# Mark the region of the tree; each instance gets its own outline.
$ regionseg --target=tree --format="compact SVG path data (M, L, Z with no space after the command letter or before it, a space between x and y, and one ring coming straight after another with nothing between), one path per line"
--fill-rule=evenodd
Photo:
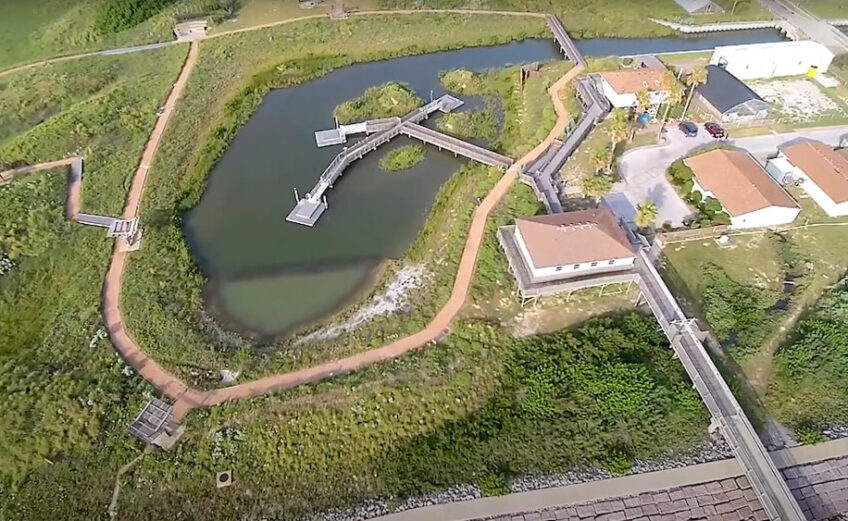
M615 153L616 146L627 138L629 133L629 123L625 111L620 108L616 108L612 113L609 126L607 130L611 143L611 151L607 170L611 172Z
M590 159L596 173L602 171L606 171L610 162L611 150L607 148L601 148L593 151Z
M681 85L675 76L671 71L666 71L663 80L663 87L667 92L665 102L666 106L662 120L663 124L659 132L661 133L667 122L670 110L673 105L676 105L682 101L684 96L684 91Z
M731 15L734 15L736 9L739 4L746 4L750 3L751 0L734 0L733 5L732 3Z
M691 73L687 76L686 83L691 88L682 114L685 116L691 102L695 89L700 85L706 83L708 74L706 68L702 66L696 66Z
M612 188L613 183L611 175L597 174L596 175L585 177L581 180L581 189L586 196L598 198L607 194Z
M635 223L641 228L649 228L655 221L658 214L658 209L654 202L647 201L644 203L637 205L637 210L635 218Z
M644 89L636 93L637 111L641 113L641 112L647 111L651 104L651 99L649 91Z

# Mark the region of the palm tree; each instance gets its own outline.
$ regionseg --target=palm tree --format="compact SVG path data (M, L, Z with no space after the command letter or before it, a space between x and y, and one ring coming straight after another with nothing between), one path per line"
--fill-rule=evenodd
M627 138L629 133L629 124L627 115L623 109L618 108L613 110L610 120L610 124L607 131L611 141L611 151L607 170L611 172L615 153L616 146Z
M647 201L644 203L637 205L637 211L635 217L635 223L641 228L649 228L655 221L658 214L658 209L655 203Z
M591 156L591 161L594 167L595 172L606 171L607 167L609 163L609 157L611 153L608 148L601 148L594 151Z
M644 89L636 93L637 112L642 112L647 111L651 104L650 92Z
M671 106L675 105L681 102L684 95L684 91L674 74L670 71L666 71L663 81L663 86L667 93L665 101L666 105L665 112L663 118L663 123L668 122L668 116Z
M708 74L706 68L703 66L696 66L688 76L686 80L687 85L691 88L682 114L685 116L691 102L696 87L705 83L706 83Z

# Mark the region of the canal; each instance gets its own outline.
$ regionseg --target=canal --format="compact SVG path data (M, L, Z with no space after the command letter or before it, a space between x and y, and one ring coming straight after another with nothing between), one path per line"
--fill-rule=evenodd
M456 68L483 70L520 63L558 59L559 55L551 40L530 40L497 46L472 48L353 65L306 84L270 92L211 171L201 202L185 216L185 233L195 256L210 283L205 292L207 309L228 328L265 338L286 334L335 312L368 288L376 270L383 260L400 257L419 231L439 188L465 161L429 147L426 161L412 170L392 175L378 170L377 161L388 150L406 143L401 137L355 163L328 194L329 209L313 229L285 222L285 217L294 204L293 188L305 194L338 151L338 147L316 149L313 132L333 126L332 111L337 104L360 95L366 88L390 81L406 82L425 98L445 92L438 82L438 72ZM588 56L599 56L703 50L722 45L776 41L782 37L774 30L754 30L676 38L618 39L601 38L578 41L579 48Z

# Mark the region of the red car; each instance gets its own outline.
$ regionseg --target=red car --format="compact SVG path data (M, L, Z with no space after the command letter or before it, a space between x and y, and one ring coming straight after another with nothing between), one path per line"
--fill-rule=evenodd
M718 139L724 139L728 136L725 131L721 126L716 123L709 122L704 124L706 130L713 138Z

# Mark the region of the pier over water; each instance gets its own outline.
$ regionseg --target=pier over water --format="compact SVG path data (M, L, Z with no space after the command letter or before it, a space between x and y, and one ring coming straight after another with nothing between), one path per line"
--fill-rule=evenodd
M330 141L346 139L348 133L367 133L371 130L380 129L337 155L321 175L313 189L302 198L298 197L295 207L287 217L287 221L312 227L327 208L325 194L351 163L401 134L423 141L479 162L504 169L508 168L513 161L509 158L434 130L418 125L436 111L448 113L463 105L463 101L453 96L446 94L401 118L376 120L358 125L351 125L340 127L334 131L323 131L316 133L316 142L321 146Z

